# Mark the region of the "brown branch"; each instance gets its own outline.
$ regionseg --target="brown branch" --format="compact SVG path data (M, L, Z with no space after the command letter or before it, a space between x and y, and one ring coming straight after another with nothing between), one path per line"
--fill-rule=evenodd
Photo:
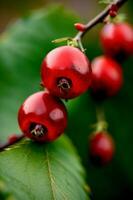
M115 0L114 2L109 5L99 14L93 19L85 25L85 31L83 32L79 31L75 37L74 39L79 42L80 42L84 35L93 27L99 23L102 23L104 20L109 14L110 10L112 6L113 5L117 7L118 10L127 0Z
M21 135L16 135L16 139L11 141L10 140L3 144L0 144L0 152L4 151L4 150L14 144L15 144L21 140L25 137L22 133Z

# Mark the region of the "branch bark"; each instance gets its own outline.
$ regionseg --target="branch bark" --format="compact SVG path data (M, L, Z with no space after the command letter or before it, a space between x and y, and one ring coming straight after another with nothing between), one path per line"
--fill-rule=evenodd
M16 136L18 135L15 136L17 137L16 140L12 141L10 141L10 140L3 144L0 144L0 152L1 152L8 148L12 145L18 142L24 138L25 137L22 133L21 135Z
M75 37L74 39L78 42L80 42L84 35L92 28L96 25L103 22L105 18L109 15L110 10L113 4L114 5L117 7L118 10L125 2L126 4L127 0L115 0L114 2L109 5L99 14L93 19L86 24L85 27L85 31L83 32L79 31Z

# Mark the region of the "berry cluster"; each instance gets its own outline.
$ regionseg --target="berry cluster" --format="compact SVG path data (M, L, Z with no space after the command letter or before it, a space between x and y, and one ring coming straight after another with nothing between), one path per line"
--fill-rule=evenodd
M84 49L81 42L78 43L73 39L69 42L67 46L63 46L56 48L48 53L42 62L41 73L41 85L46 88L44 91L38 92L28 97L19 110L18 117L18 121L21 129L24 135L25 136L39 142L47 142L52 141L59 137L64 131L67 125L67 111L64 104L59 98L67 100L77 97L86 91L91 87L91 94L94 100L101 102L107 98L116 95L122 86L123 82L123 71L121 65L118 61L122 58L133 54L133 29L129 24L123 23L107 23L101 31L101 41L105 54L94 59L90 65L90 63L87 57L84 53ZM96 124L94 133L91 134L90 141L90 156L94 163L106 164L112 159L115 148L113 139L109 134L105 125L107 123L105 119L100 119ZM85 32L87 29L86 25L77 22L74 27L81 33ZM117 13L117 7L112 6L109 12L110 17L115 17ZM57 40L61 41L64 40L63 38ZM14 141L14 137L10 139Z
M42 86L46 87L45 91L35 93L26 100L21 107L18 114L18 121L21 129L25 136L30 138L39 142L44 142L53 141L63 133L67 125L67 113L64 103L58 98L67 99L71 99L80 95L88 89L90 85L91 81L91 70L90 63L84 53L83 53L77 48L70 46L62 46L55 49L48 53L46 57L43 61L41 71L42 82Z
M41 72L41 84L46 90L34 94L27 98L20 108L18 114L18 120L21 131L22 130L23 134L19 136L13 134L8 138L8 142L3 145L0 145L0 151L25 137L27 137L41 143L52 141L59 137L64 131L67 125L67 111L62 99L66 100L75 98L79 96L90 88L91 95L98 105L102 103L105 99L116 95L122 86L123 82L123 71L121 65L121 63L124 59L133 54L133 29L131 25L116 20L118 9L124 4L126 0L118 0L111 4L102 12L87 24L76 23L74 26L79 31L74 38L69 38L71 37L57 39L53 42L58 42L67 41L68 46L63 46L56 48L48 53L42 63ZM108 125L105 119L103 109L100 109L97 113L97 122L95 125L95 129L90 137L90 156L94 163L105 164L111 160L113 156L115 148L114 142L107 130ZM91 64L84 52L85 51L81 41L86 32L96 25L102 22L106 23L101 32L100 37L101 43L104 51L104 55L98 57L93 60Z
M123 71L120 62L129 55L133 55L133 28L127 23L122 22L120 23L107 23L103 28L101 32L101 42L105 55L100 56L94 59L91 64L92 68L92 75L91 94L93 99L101 103L105 99L116 95L121 88L123 83ZM94 164L106 164L111 161L113 156L115 147L114 146L113 138L109 134L104 126L100 126L100 131L98 130L99 124L103 122L106 119L100 119L96 127L96 131L91 135L90 140L90 157ZM114 10L111 10L111 18ZM111 9L115 9L112 6Z

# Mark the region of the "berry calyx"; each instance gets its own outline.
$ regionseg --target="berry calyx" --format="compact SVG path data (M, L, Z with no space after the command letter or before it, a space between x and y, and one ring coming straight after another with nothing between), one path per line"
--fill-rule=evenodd
M99 132L92 134L90 138L90 157L93 164L98 165L104 165L109 163L112 159L114 154L115 148L114 141L112 137L106 132Z
M86 30L86 26L84 24L80 23L75 23L74 26L76 29L77 30L83 32Z
M122 59L130 55L133 55L133 30L132 26L126 23L109 23L111 24L106 24L103 28L101 32L101 43L104 50L106 54L119 60L124 60Z
M66 78L62 78L64 77L60 78L59 78L58 82L56 83L58 83L58 87L63 91L66 92L64 91L68 92L68 91L71 87L72 83L70 79Z
M49 92L49 91L45 90L44 92L38 92L32 95L26 99L19 110L18 117L19 126L26 137L28 137L39 142L47 142L52 141L59 137L64 131L66 127L67 123L67 112L65 107L63 103L56 97L52 96Z
M92 92L93 97L97 100L103 100L109 97L116 95L117 93L120 89L123 83L123 74L121 66L115 61L112 59L106 56L99 56L92 61L92 82L91 86Z
M87 58L83 52L82 52L77 48L70 46L63 46L55 49L48 53L42 64L41 75L43 84L53 95L66 99L70 99L78 96L85 92L89 87L90 86L91 78L91 69L90 64Z
M47 134L48 131L46 127L40 124L32 123L31 122L30 128L29 128L32 135L36 137L42 137L46 134Z

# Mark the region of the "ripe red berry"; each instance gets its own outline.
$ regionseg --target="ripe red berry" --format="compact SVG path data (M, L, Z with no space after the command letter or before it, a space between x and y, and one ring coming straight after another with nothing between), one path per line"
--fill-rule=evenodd
M115 24L112 23L105 25L101 32L101 43L106 54L108 54L108 55L119 59L123 59L123 57L126 57L130 55L133 55L133 27L130 25L126 23L117 23Z
M90 156L93 163L97 165L104 165L108 163L112 160L114 153L115 147L113 139L107 132L97 132L99 133L92 134L90 140Z
M45 92L38 92L28 97L21 107L18 114L18 119L19 125L21 129L25 136L37 141L42 142L46 142L55 140L58 137L63 133L65 128L66 128L67 122L67 112L65 107L63 103L57 98L52 96L48 91L43 91Z
M42 68L41 73L43 85L54 95L65 99L70 99L78 96L84 92L89 88L91 80L91 69L90 64L86 56L77 48L70 46L63 46L55 49L48 53L42 64Z
M80 23L75 23L74 25L77 30L83 32L86 30L86 26L84 24Z
M123 74L122 69L118 63L112 59L108 57L104 56L102 56L95 58L92 62L92 85L91 85L93 97L95 97L100 100L100 99L103 100L104 98L112 96L116 94L120 89L122 85L123 81Z

